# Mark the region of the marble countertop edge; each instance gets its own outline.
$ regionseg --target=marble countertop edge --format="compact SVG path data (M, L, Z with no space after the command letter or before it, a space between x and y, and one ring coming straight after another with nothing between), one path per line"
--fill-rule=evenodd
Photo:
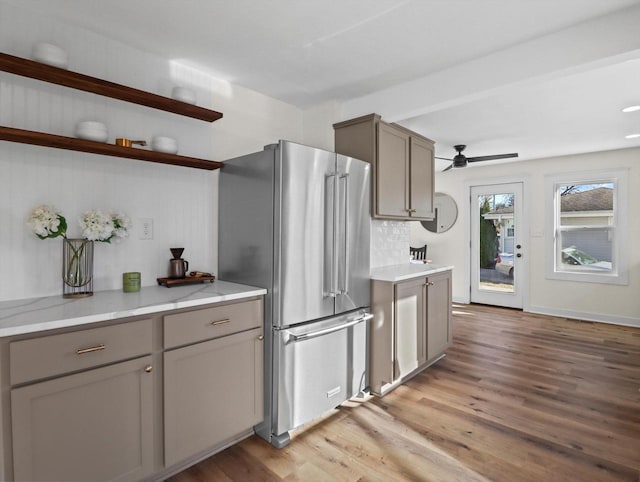
M13 336L54 329L78 326L130 317L141 316L180 309L189 308L215 303L265 295L266 289L222 281L200 285L179 286L168 288L159 286L143 287L139 293L124 293L120 290L96 292L92 297L76 299L65 299L60 296L54 296L6 301L0 302L0 337Z
M371 279L376 281L397 282L434 274L445 271L452 270L454 266L433 263L417 264L406 263L406 264L393 265L374 268L370 272Z

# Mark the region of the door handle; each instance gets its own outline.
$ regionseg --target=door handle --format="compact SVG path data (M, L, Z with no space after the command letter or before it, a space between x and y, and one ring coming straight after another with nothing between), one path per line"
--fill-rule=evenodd
M337 172L332 175L333 179L333 239L332 267L331 288L330 294L333 298L340 294L338 283L339 285L339 225L338 227L339 219L339 204L338 200L339 190L339 180Z
M344 231L344 255L343 278L343 284L339 292L342 296L348 294L348 279L349 257L349 190L349 173L340 174L340 180L344 180L344 197L343 201L344 211L343 213L344 221L343 227Z
M294 342L305 340L332 333L346 329L356 325L362 322L372 319L375 316L372 314L367 314L359 318L350 322L330 328L308 333L297 335L292 334L291 337Z
M336 213L336 173L332 173L325 175L325 210L324 249L323 276L328 275L329 280L323 279L323 297L330 297L335 298L337 294L335 266L336 240L336 221L335 217ZM331 239L328 239L327 233L331 228ZM330 214L331 220L326 219ZM329 268L327 271L327 262Z

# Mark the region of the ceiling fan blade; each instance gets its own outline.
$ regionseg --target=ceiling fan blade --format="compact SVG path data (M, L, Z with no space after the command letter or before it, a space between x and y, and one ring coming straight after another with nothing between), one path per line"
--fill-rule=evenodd
M435 156L434 155L435 159L439 159L448 161L452 161L452 159L450 158L446 158Z
M509 158L518 157L518 153L507 153L509 154L490 155L486 156L468 157L467 156L467 161L469 162L473 162L493 160Z
M448 171L449 170L453 168L453 163L451 164L446 168L441 171L442 172Z

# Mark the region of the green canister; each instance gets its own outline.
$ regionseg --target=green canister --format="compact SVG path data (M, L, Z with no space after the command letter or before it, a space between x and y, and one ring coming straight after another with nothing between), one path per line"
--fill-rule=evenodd
M136 292L140 291L141 283L141 272L127 272L123 274L123 292Z

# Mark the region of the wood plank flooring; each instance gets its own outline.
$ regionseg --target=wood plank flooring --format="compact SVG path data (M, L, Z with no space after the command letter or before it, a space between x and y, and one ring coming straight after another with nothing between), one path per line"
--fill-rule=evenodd
M255 435L173 477L171 482L229 481L411 481L640 481L640 328L630 328L530 314L516 310L475 305L454 305L454 342L447 357L381 399L375 398L360 402L349 402L322 420L298 432L289 446L279 451Z

